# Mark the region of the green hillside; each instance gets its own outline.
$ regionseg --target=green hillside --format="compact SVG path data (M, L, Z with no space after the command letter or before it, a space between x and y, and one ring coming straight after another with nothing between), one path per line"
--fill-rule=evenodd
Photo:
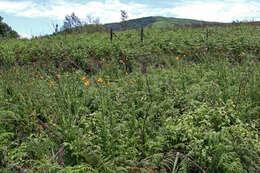
M106 32L61 34L29 39L16 39L0 41L0 172L9 173L124 173L260 173L260 145L259 141L260 119L260 26L251 24L240 24L227 27L219 27L174 29L160 28L144 28L144 41L140 42L140 32L136 30L119 31L111 42L110 33ZM157 21L163 22L164 18L157 18ZM145 21L155 20L155 18L149 18Z
M128 29L135 29L139 28L143 26L144 27L150 26L160 28L160 27L181 26L187 25L190 26L204 26L209 25L207 26L222 25L220 24L224 25L224 23L214 22L201 21L199 20L185 19L169 17L161 17L157 16L159 17L147 17L129 20L127 21L128 23ZM111 28L114 30L122 30L121 25L120 23L111 23L109 24L108 24L103 25L107 28Z

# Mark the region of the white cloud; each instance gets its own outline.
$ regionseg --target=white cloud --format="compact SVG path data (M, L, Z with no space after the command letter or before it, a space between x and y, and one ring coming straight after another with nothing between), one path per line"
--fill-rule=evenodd
M210 21L230 22L234 20L239 20L250 19L260 20L260 1L240 0L193 0L177 1L167 8L156 7L152 7L147 4L142 4L131 1L124 3L119 0L112 0L96 1L80 2L65 0L45 0L46 4L37 3L32 0L28 0L16 2L5 0L0 1L0 11L19 16L27 17L31 18L46 17L52 20L57 20L62 21L65 15L75 12L76 15L83 19L85 19L87 15L95 16L100 18L102 23L115 22L120 21L120 10L122 9L127 11L130 19L148 16L169 16L174 17L187 18Z
M63 20L66 15L75 12L76 15L83 19L88 15L94 16L100 18L102 22L115 22L120 21L120 10L122 9L128 12L130 18L142 17L146 15L147 7L146 5L135 3L122 3L118 0L105 0L104 2L94 1L86 2L84 3L72 2L64 0L50 0L49 6L43 6L32 1L23 1L18 3L16 2L4 1L0 2L0 11L4 11L4 12L13 14L13 15L33 18L42 17L46 17L51 18L57 20Z
M3 11L7 13L17 13L15 12L20 11L27 10L31 5L32 7L33 3L29 1L16 2L4 1L0 1L0 11Z
M177 17L186 18L197 19L209 21L230 22L234 20L245 20L243 19L252 20L253 17L256 20L260 20L260 2L254 1L235 0L217 1L218 0L210 1L204 1L200 0L202 1L191 1L187 3L186 2L177 7L169 9L168 10L171 14Z
M25 38L29 39L33 37L33 35L23 33L19 33L19 34L21 38Z

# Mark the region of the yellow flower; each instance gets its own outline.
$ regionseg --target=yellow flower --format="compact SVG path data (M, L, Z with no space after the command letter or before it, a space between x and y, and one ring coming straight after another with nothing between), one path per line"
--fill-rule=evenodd
M83 81L87 79L86 78L84 75L82 78Z
M59 75L58 73L57 78L60 79L61 77L60 73Z
M54 84L54 82L52 81L50 81L50 86L53 86Z
M87 86L91 85L90 84L89 80L88 82L87 80L84 84Z
M103 79L102 78L98 78L98 82L102 83L103 81Z
M180 58L178 57L176 57L177 62Z

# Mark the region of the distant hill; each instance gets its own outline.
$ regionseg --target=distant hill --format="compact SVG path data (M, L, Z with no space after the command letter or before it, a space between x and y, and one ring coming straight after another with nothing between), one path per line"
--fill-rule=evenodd
M152 17L147 17L129 20L127 21L128 23L128 29L135 29L139 28L143 26L144 27L150 26L159 28L175 26L175 27L184 26L195 26L193 27L200 26L211 26L222 25L226 25L226 23L214 22L203 21L199 20L187 19L178 18L170 17L150 16ZM121 30L123 29L121 23L109 23L104 25L105 28L111 28L114 30Z
M234 25L242 23L250 23L260 25L260 21L242 21L244 22L236 21L230 23L212 22L199 20L180 18L169 17L153 16L149 16L151 17L146 17L128 20L127 19L128 27L127 29L138 29L142 27L163 28L180 27L184 26L195 27L216 26L227 26ZM70 33L77 32L86 32L90 33L104 31L104 30L108 31L112 28L115 31L119 31L124 30L124 29L121 22L116 22L118 23L110 23L101 25L89 24L82 26L73 28L69 30L64 30L57 33L62 33L66 32Z

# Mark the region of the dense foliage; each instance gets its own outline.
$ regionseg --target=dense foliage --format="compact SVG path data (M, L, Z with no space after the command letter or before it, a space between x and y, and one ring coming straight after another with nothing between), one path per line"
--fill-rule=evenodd
M5 23L4 24L3 19L0 15L0 40L2 36L2 38L18 38L19 36L17 32L13 30L12 29L12 28Z
M259 140L260 104L260 27L252 25L238 25L233 27L187 28L166 30L160 29L146 29L144 43L140 42L139 31L118 32L111 43L108 33L57 35L49 37L18 40L12 40L0 45L0 167L2 172L124 172L134 173L141 172L158 173L179 172L254 173L260 171L260 144Z

